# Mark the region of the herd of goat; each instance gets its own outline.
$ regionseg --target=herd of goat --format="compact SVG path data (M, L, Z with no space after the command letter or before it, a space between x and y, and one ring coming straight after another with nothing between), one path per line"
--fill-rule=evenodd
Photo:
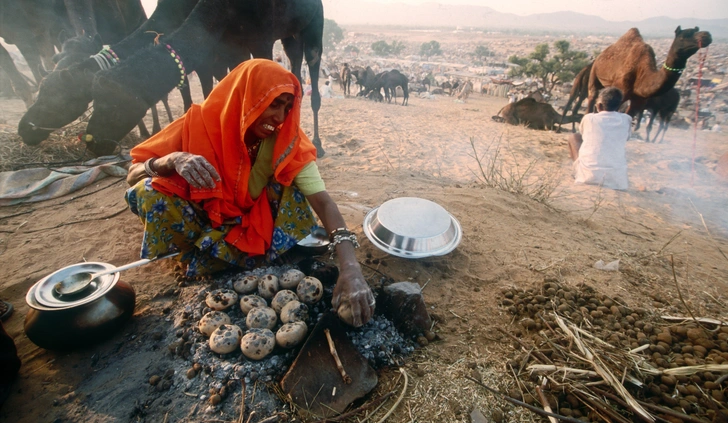
M101 156L117 151L118 142L138 124L143 137L148 134L142 120L151 107L155 132L160 128L156 107L157 102L164 102L169 120L173 119L165 98L175 87L181 89L185 110L193 103L185 74L197 72L205 98L211 92L214 79L222 79L228 71L251 56L272 59L273 44L279 39L291 64L291 71L300 78L304 56L310 77L314 133L313 140L320 158L324 153L318 131L318 111L321 103L318 82L321 64L324 14L322 0L160 0L152 15L147 19L139 0L37 0L32 2L4 1L0 22L0 36L18 47L40 84L35 102L29 94L28 81L17 71L8 52L0 45L0 65L12 81L15 90L26 103L28 110L19 122L18 133L26 144L37 145L48 137L51 132L73 122L85 113L93 101L93 111L81 139L93 153ZM505 106L493 119L512 124L523 124L536 129L555 129L565 123L578 122L582 116L577 113L586 98L593 109L594 82L614 80L615 76L599 76L606 71L599 57L577 75L563 114L556 112L551 105L530 97ZM641 87L621 87L632 102L627 113L640 117L645 109L651 112L648 133L656 116L660 116L660 130L663 135L680 99L680 93L673 87L679 77L661 76L673 68L647 70L652 79L643 84L651 87L650 95ZM345 95L350 95L352 81L360 87L357 95L380 101L397 101L397 90L402 90L402 105L408 105L410 82L404 74L395 69L376 74L371 68L350 68L346 63L337 75ZM698 49L693 46L710 44L709 34L678 27L668 60L685 60ZM467 81L460 86L442 86L464 100L473 90L473 82ZM644 43L634 28L617 42ZM418 87L433 85L433 78L429 75L422 81L414 81ZM43 65L50 55L55 65L49 74ZM62 41L61 34L75 35Z

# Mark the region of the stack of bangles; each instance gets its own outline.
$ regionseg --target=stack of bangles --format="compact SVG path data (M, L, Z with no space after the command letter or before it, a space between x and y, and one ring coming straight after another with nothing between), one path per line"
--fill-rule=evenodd
M152 167L153 164L156 159L157 158L150 158L144 162L144 167L145 171L149 176L154 177L160 177L159 173L153 170Z
M330 258L333 259L335 255L335 249L337 245L344 241L348 241L353 244L354 248L358 248L359 246L356 235L352 232L345 228L339 228L334 230L329 234L329 238L330 242L328 249L331 254Z

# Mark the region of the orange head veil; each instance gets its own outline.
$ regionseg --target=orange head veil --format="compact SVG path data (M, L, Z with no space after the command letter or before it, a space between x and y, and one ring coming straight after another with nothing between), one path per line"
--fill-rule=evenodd
M232 228L225 239L243 251L255 254L263 254L270 244L273 228L272 215L265 192L256 199L249 197L248 186L251 164L244 141L245 132L280 94L289 93L294 95L294 103L284 122L278 127L272 165L275 181L288 186L304 166L316 158L316 149L300 127L300 114L302 90L296 77L275 62L263 59L253 59L242 63L227 75L214 89L202 104L192 106L185 115L148 140L131 150L131 154L135 163L154 157L160 157L175 151L182 151L203 156L216 168L222 179L214 189L199 189L192 187L179 175L153 179L153 187L163 193L202 203L214 228L231 219L242 217L242 223Z

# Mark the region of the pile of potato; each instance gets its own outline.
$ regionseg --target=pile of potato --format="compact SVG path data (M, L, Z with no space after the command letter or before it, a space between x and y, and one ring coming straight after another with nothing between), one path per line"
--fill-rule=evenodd
M233 282L233 289L218 289L208 293L204 303L212 310L203 316L198 323L199 332L209 337L209 348L216 353L227 354L239 348L246 357L252 360L259 360L269 355L276 345L288 349L300 344L305 339L307 332L308 307L320 301L323 296L323 285L317 278L307 277L298 269L289 269L280 278L271 274L260 277L253 275L244 276ZM231 323L231 318L224 312L238 305L246 318L245 331L238 326Z
M625 301L618 297L612 298L598 293L591 287L584 285L577 287L564 286L553 280L547 280L540 289L525 290L510 288L503 290L500 305L518 318L523 330L516 331L517 336L540 332L554 340L550 327L558 330L553 315L554 311L615 347L625 351L648 345L641 353L650 365L659 370L707 364L728 364L728 326L706 325L702 327L695 322L672 324L661 319L657 313L653 316L644 309L629 307ZM689 376L677 376L667 375L657 376L643 375L644 388L630 390L636 398L683 413L712 420L717 413L722 413L720 404L725 405L728 398L728 381L725 373L699 371ZM589 421L589 409L583 406L570 395L562 391L551 393L555 404L562 414ZM541 352L556 363L565 364L551 348L537 341L536 345L542 347ZM517 357L509 362L516 369L520 368L523 357ZM669 421L679 421L678 417L669 417Z

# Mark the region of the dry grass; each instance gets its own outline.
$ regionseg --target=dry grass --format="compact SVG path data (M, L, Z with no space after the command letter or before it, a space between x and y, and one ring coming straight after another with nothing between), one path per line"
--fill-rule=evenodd
M485 147L483 153L479 152L475 139L471 136L470 141L472 152L470 156L477 162L477 169L472 171L480 183L488 187L494 188L515 194L524 195L540 203L548 204L551 197L559 186L561 178L561 172L558 166L542 166L538 159L530 159L523 165L519 165L519 160L507 144L502 146L502 135ZM541 167L544 171L538 171Z
M92 153L86 150L86 146L77 138L77 134L83 130L85 123L78 123L51 134L48 139L36 146L30 146L23 143L21 139L16 133L0 132L0 171L13 171L27 168L40 167L55 167L79 165L86 161L95 157ZM127 148L137 144L141 140L135 131L125 137L121 142L122 148Z

